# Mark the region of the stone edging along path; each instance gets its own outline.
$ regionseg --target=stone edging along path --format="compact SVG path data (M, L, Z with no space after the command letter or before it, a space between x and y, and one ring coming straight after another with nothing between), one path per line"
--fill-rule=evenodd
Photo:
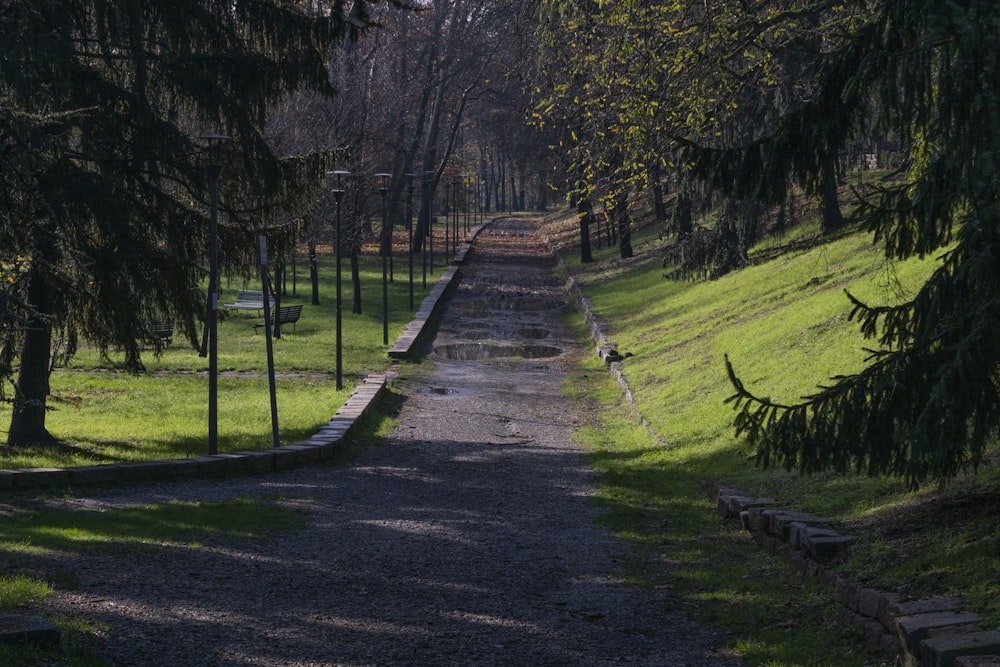
M97 484L137 482L199 476L214 476L265 472L330 459L341 449L345 438L383 393L387 382L386 374L373 374L366 377L332 418L310 438L284 446L263 450L237 452L186 458L62 468L0 469L0 490L24 490ZM403 333L387 353L391 359L404 359L410 355L414 346L458 272L476 236L488 225L488 221L472 230L417 311Z
M843 577L826 563L855 539L832 530L828 519L776 507L774 499L753 497L739 491L716 484L717 508L723 517L737 520L769 554L784 557L794 569L807 576L815 577L829 585L846 618L866 643L880 650L887 660L905 667L1000 667L1000 631L982 629L979 615L961 610L961 601L955 597L913 600L901 594L864 587ZM598 354L614 375L634 415L654 439L660 439L637 408L621 363L623 359L616 343L609 339L603 320L597 315L553 243L545 237L546 245L556 258L570 297L584 318Z

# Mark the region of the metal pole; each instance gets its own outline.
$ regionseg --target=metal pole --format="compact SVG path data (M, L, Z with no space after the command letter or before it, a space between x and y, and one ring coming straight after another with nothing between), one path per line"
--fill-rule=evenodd
M265 297L263 301L266 339L266 347L272 431L272 442L274 448L278 448L280 444L276 395L276 386L272 334L272 321L269 296L270 288L267 271L267 245L265 236L258 236L257 241L262 290Z
M382 257L382 309L383 331L383 344L388 346L388 256L389 251L386 244L391 243L391 235L387 227L387 198L388 180L392 174L374 174L378 182L378 188L381 196L382 208L382 227L380 237L380 253Z
M342 369L342 353L343 349L342 332L342 297L341 264L342 251L341 244L341 205L343 190L341 180L343 176L349 175L348 171L334 171L333 173L336 177L336 186L333 192L336 204L335 241L335 364L336 387L337 391L343 389Z
M414 311L413 254L413 211L412 207L413 195L413 180L414 174L409 173L404 175L407 179L407 195L406 212L408 232L408 253L409 275L409 310Z
M444 263L447 267L449 259L449 251L451 231L451 191L450 193L451 184L449 180L446 180L445 185L444 208L444 212L445 248Z
M427 193L428 195L426 203L428 215L427 216L427 231L429 242L429 264L430 272L433 276L434 270L434 253L433 212L432 198L433 188L433 172L425 172L427 179Z
M218 451L218 339L218 236L218 182L222 167L218 164L210 164L208 168L210 183L210 263L209 286L209 359L208 454L215 455Z
M232 138L224 135L207 135L200 138L207 141L212 160L207 166L210 190L209 259L209 289L208 294L209 302L208 313L209 381L208 414L208 454L213 455L218 454L218 286L219 282L218 249L218 188L219 178L223 167L217 154L222 141Z

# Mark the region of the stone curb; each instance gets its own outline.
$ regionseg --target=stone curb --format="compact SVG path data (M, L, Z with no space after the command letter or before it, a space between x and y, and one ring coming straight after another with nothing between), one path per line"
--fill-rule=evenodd
M343 443L359 419L366 415L385 390L387 383L386 374L368 375L328 423L307 439L285 446L266 450L237 452L180 459L87 466L71 468L48 468L0 470L0 489L35 489L66 485L74 486L123 482L137 482L196 476L212 476L269 472L292 466L318 462L331 458L343 447ZM475 228L452 259L451 266L443 273L407 328L388 353L391 359L407 358L457 273L478 234L491 222L487 221ZM0 615L0 643L29 643L57 648L61 642L60 628L44 619L16 614Z
M886 658L907 667L1000 667L1000 632L983 630L979 625L980 615L961 610L961 601L957 598L910 599L900 593L868 588L847 580L824 563L854 542L854 537L831 530L827 519L774 507L774 499L753 497L734 489L717 486L717 508L722 517L740 520L742 525L770 554L782 556L795 569L805 575L817 578L830 586L847 619L868 645L878 648Z
M307 439L281 447L257 451L247 451L194 457L183 459L134 462L65 468L0 469L0 490L19 490L125 482L155 481L173 478L257 473L277 470L291 466L329 459L342 448L343 440L382 394L386 387L387 377L383 374L373 374L366 377L328 423ZM487 221L475 228L452 259L451 265L444 271L404 332L388 352L390 359L401 359L409 356L416 341L422 333L478 235L491 221Z
M388 351L388 355L391 359L400 360L408 358L412 353L415 345L448 289L451 285L458 271L477 236L492 221L487 221L473 229L451 260L450 265L444 272L436 284L417 310L413 318L402 334Z
M831 531L829 519L774 507L775 501L769 498L756 498L736 490L717 486L717 508L724 517L739 519L744 527L769 554L782 556L799 572L819 579L830 586L847 619L868 645L876 648L889 660L906 667L1000 667L1000 631L987 631L978 626L980 616L960 610L960 600L953 598L911 600L898 593L867 588L849 581L824 563L855 541L855 537ZM623 358L616 344L608 338L603 320L597 315L559 252L548 238L543 239L556 259L572 300L584 318L598 355L608 366L622 390L628 404L638 420L654 438L659 439L637 407L621 364Z
M200 456L183 459L134 462L66 468L44 468L0 470L0 489L18 490L114 483L153 481L184 477L246 474L273 471L293 465L329 459L342 448L344 439L382 394L387 386L387 376L379 374L366 377L328 423L308 439L277 448Z

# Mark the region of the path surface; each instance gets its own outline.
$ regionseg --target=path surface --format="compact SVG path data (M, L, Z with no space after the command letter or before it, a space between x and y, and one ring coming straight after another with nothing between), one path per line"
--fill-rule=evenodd
M115 665L222 666L389 665L496 665L529 666L559 665L734 666L739 664L712 651L719 638L674 610L664 593L635 590L616 582L617 563L627 547L593 522L600 512L588 502L595 480L570 435L586 418L585 406L568 403L559 393L583 349L564 332L559 320L566 306L542 246L529 223L499 221L479 236L425 363L402 365L394 390L401 402L398 425L389 437L349 465L307 467L278 474L220 481L177 482L69 501L85 507L176 499L216 500L240 495L279 494L310 517L307 529L258 543L188 549L150 545L137 552L80 556L71 566L78 585L55 596L56 610L109 623L105 650Z

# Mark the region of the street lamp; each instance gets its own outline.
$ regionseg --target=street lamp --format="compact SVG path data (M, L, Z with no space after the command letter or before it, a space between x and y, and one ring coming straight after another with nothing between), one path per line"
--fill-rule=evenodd
M445 266L447 266L449 259L450 229L450 219L451 215L450 200L450 193L451 183L450 179L446 179L445 182L444 205L445 252L444 259Z
M425 208L426 218L426 228L424 232L427 239L427 244L425 242L423 287L426 288L427 258L428 247L429 245L430 271L432 275L434 270L433 243L433 228L432 207L431 197L435 172L433 171L425 171L423 175L424 179L424 194L423 203Z
M389 185L392 175L387 173L379 173L374 175L377 188L381 196L382 208L382 228L380 236L380 253L382 257L382 305L383 327L383 344L388 345L388 255L391 245L391 233L387 228L387 221L386 198Z
M206 168L209 179L210 197L209 257L210 264L208 294L209 301L208 316L209 362L208 452L210 456L218 453L218 286L219 282L218 251L218 183L223 166L220 159L221 144L225 141L232 140L229 136L214 134L200 137L207 143L209 158Z
M406 173L402 175L405 177L407 186L406 221L408 232L408 250L409 272L409 310L414 311L413 259L413 195L414 187L413 180L416 174L412 173Z
M342 374L342 298L341 265L342 250L341 245L341 203L344 192L342 180L350 175L349 171L338 170L329 173L337 179L333 192L336 204L335 241L334 247L335 257L335 327L336 331L335 344L335 363L336 389L340 391L343 387Z
M459 213L460 201L459 194L462 178L462 174L455 174L453 178L453 187L452 189L454 209L453 214L453 229L454 233L453 240L453 252L457 257L458 249L459 225Z

